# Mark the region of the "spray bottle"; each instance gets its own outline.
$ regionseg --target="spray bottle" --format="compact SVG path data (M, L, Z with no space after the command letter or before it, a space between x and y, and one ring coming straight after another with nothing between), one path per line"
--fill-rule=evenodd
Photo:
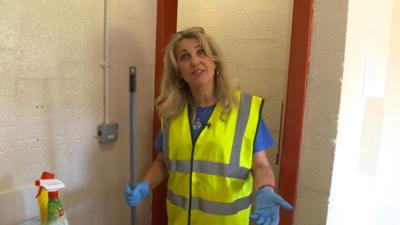
M36 194L37 203L39 207L40 215L40 225L44 225L44 221L46 220L47 216L48 195L48 191L44 188L41 186L39 186L38 189L37 196ZM56 176L52 173L45 171L44 171L41 176L40 179L43 180L54 179L55 177ZM35 181L36 186L38 186L37 182L39 180Z
M65 187L64 183L57 179L41 179L35 181L36 186L39 186L39 191L37 197L38 197L38 201L40 212L41 225L68 225L67 218L62 204L59 195L59 189ZM47 205L46 202L46 198L42 196L47 191ZM49 176L54 178L54 174Z

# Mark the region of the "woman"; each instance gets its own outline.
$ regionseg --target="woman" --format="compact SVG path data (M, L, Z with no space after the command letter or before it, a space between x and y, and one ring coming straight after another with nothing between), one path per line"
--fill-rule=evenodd
M226 77L221 54L214 40L204 32L203 28L189 28L173 35L166 49L164 60L164 73L160 95L157 99L157 106L161 121L161 129L155 145L159 152L142 181L133 188L129 184L125 188L125 196L128 206L134 207L168 176L167 205L168 225L198 224L227 225L242 225L249 224L249 218L255 220L257 224L274 225L279 224L279 207L293 208L274 191L275 183L274 175L264 150L273 146L274 142L260 114L263 100L258 97L244 94L235 89ZM252 191L256 189L256 204L254 213L250 216Z

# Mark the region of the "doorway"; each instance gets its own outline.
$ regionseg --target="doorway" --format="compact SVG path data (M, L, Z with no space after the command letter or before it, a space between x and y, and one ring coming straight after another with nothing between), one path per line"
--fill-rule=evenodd
M293 8L291 21L291 35L290 40L288 68L286 72L288 75L283 83L286 83L281 100L285 98L282 115L284 123L279 126L281 130L279 136L281 136L279 158L276 160L280 162L279 169L279 191L282 196L295 206L296 195L297 191L297 179L300 154L303 123L304 107L308 69L312 12L312 0L293 0L292 8ZM159 95L159 86L162 74L162 58L163 48L166 44L170 35L176 31L178 14L178 0L158 0L157 13L157 26L155 80L155 96ZM152 225L167 224L165 208L165 200L166 186L165 183L153 192L153 208ZM293 224L294 212L282 212L280 224L289 225ZM154 129L154 138L157 133L159 128L159 121L155 114ZM227 3L231 1L223 1Z

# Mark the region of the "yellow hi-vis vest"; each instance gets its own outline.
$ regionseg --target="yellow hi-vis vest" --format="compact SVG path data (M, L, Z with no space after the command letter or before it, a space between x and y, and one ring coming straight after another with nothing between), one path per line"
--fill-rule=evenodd
M167 160L166 164L169 174L167 196L168 225L248 225L251 206L251 197L253 186L253 178L250 170L252 165L253 145L258 125L263 100L259 97L242 94L237 92L238 103L223 122L220 117L223 109L221 104L217 103L208 121L209 126L203 128L197 139L192 144L188 105L187 103L181 113L175 117L162 122L163 152Z

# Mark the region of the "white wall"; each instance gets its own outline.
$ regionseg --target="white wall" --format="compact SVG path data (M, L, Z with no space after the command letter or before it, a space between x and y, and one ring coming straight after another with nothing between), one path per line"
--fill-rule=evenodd
M400 4L398 0L372 1L351 0L349 6L349 13L342 93L336 153L329 209L328 224L333 225L343 224L388 225L399 225L398 214L400 209L397 203L400 199L399 191L400 183L397 178L400 174L398 147L400 96L399 85L400 71L398 67L400 56L400 16Z
M396 203L400 197L398 193L399 185L398 179L392 179L399 176L397 138L399 123L399 102L400 97L398 89L399 77L398 61L399 57L399 2L390 0L384 1L365 1L357 0L329 1L315 0L314 5L310 66L304 126L304 133L299 176L297 205L294 224L300 225L343 224L398 224L397 213L399 209ZM365 112L367 98L364 94L366 65L366 58L374 59L371 72L377 76L375 81L383 80L387 82L384 94L384 107L379 109L374 107L382 104L371 104L372 112ZM362 136L371 137L370 131L366 132L364 128L370 124L377 125L381 120L382 136L379 157L373 158L370 153L364 154L366 149L360 149L363 144ZM365 115L374 115L371 119L366 120ZM382 115L383 121L376 117ZM334 172L332 176L333 162L334 162ZM374 176L379 174L384 176ZM327 217L329 203L329 213Z
M194 26L202 26L218 43L223 53L229 74L234 79L238 81L242 91L261 96L265 99L263 115L274 138L278 144L281 115L281 104L284 100L289 57L292 10L293 0L260 0L252 1L230 0L203 0L201 1L178 1L178 30ZM267 152L276 175L279 176L278 167L275 163L277 148L274 148Z
M128 67L134 65L138 68L137 119L137 146L139 153L138 177L141 178L151 159L152 135L153 98L156 9L156 1L109 1L110 11L110 53L109 57L111 65L109 80L109 120L119 122L119 140L113 144L99 145L96 139L96 126L103 122L103 77L100 65L103 55L103 1L78 1L15 0L11 1L0 1L0 189L0 225L13 225L38 214L34 197L35 192L34 181L45 170L54 172L67 186L62 192L63 200L71 225L104 224L129 224L129 211L123 201L122 192L124 183L129 182L129 112ZM140 224L149 224L150 218L149 200L139 209Z

